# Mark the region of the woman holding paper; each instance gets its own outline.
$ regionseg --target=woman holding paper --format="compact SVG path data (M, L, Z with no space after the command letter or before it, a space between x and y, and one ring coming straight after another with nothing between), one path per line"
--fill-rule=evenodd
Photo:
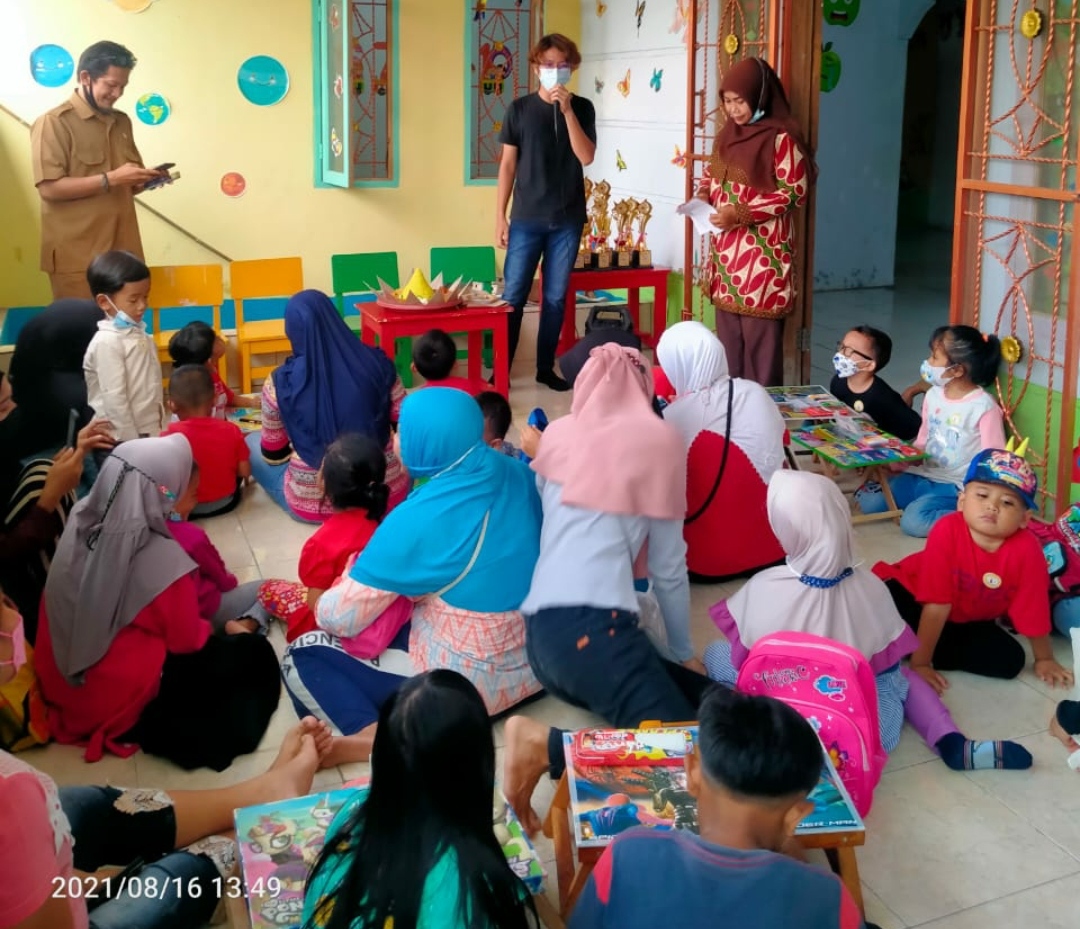
M817 171L810 151L790 110L784 89L772 68L758 57L741 61L728 71L721 84L721 98L727 119L715 139L713 152L697 194L717 209L709 220L715 228L705 266L705 278L716 313L717 334L725 346L732 376L752 379L766 386L781 384L783 319L794 309L792 211L804 203Z

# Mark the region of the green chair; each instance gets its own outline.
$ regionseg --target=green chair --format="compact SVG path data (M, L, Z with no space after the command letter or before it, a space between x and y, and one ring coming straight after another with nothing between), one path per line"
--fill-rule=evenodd
M432 247L430 251L430 265L432 278L441 273L445 284L451 284L460 277L463 281L483 283L486 287L496 282L497 274L495 248L491 246L458 246L454 247ZM483 362L489 369L493 364L493 346L491 333L487 331L484 335ZM458 352L458 359L467 357L467 353L463 350Z
M331 256L332 282L335 302L339 313L353 332L359 336L361 327L360 315L353 303L373 301L378 290L380 279L393 288L400 287L397 252L383 252L339 254ZM395 365L404 385L412 387L411 352L411 340L401 340L394 348ZM353 296L359 297L358 301L345 299Z

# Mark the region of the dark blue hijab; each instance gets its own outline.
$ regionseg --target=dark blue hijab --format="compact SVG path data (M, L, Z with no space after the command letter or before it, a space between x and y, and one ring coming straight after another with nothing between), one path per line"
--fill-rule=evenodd
M302 460L314 469L320 466L327 446L344 432L357 432L370 436L385 447L390 435L391 392L397 376L392 362L381 350L364 345L347 326L329 297L317 290L304 290L289 299L285 312L285 330L292 347L292 354L273 374L274 387L281 416L290 441Z

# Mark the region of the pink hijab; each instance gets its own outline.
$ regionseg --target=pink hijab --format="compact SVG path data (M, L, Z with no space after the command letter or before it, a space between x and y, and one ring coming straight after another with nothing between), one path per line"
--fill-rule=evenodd
M649 362L637 351L610 343L594 348L575 381L571 414L553 422L545 431L540 450L531 466L538 474L561 485L564 504L607 513L683 520L686 510L685 446L678 431L658 417L651 407L652 380Z

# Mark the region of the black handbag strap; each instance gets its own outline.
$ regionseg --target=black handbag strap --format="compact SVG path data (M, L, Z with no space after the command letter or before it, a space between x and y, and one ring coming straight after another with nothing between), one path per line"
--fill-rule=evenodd
M732 423L733 397L733 378L729 378L729 388L727 400L727 416L724 439L725 443L719 468L714 484L705 501L699 509L685 518L684 524L689 524L701 517L711 504L718 490L725 471L729 452Z

